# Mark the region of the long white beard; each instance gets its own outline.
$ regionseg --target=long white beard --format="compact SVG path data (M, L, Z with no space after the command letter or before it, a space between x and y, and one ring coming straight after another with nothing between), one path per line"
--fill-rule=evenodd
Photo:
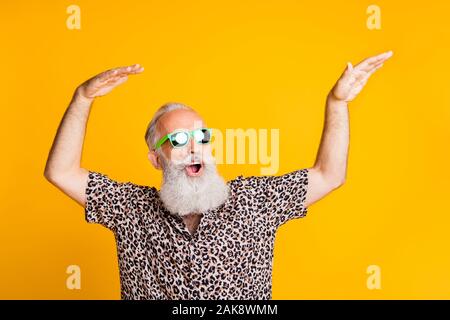
M163 158L163 182L159 194L162 201L169 212L175 215L183 216L194 213L201 213L205 211L219 206L226 201L229 195L229 187L225 182L223 178L218 174L214 158L210 157L201 159L201 158L190 155L181 161L170 161ZM203 160L203 171L200 176L192 177L186 174L185 166L191 163L193 159L197 161Z

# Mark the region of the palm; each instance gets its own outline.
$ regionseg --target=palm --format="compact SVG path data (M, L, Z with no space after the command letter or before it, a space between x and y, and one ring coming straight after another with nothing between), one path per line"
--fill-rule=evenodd
M392 50L369 58L364 60L354 67L349 62L346 69L334 86L331 92L336 99L348 102L352 101L361 91L372 74L377 70L383 66L384 62L392 56Z
M80 90L83 96L87 98L93 98L105 95L121 84L127 81L129 75L140 73L145 69L138 64L132 66L115 68L104 72L88 80L80 86Z

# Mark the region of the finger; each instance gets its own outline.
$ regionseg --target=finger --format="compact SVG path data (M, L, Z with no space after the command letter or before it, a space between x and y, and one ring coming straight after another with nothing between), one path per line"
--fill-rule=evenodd
M389 51L382 53L378 55L368 59L368 63L371 64L375 64L386 60L392 56L393 54L393 52L392 51Z
M378 66L380 64L385 62L386 60L387 59L383 59L367 64L359 65L354 69L364 71L366 72L369 72L374 68Z
M383 53L366 59L361 62L357 65L356 65L355 69L369 71L371 66L381 63L385 61L390 58L393 54L393 52L392 51L388 51Z
M352 72L353 70L354 69L352 64L350 63L352 62L347 62L347 70L348 72Z
M370 66L366 71L369 72L373 71L373 70L378 68L381 64L382 66L386 60L381 60L371 65Z
M134 65L115 68L107 71L100 77L100 81L103 82L107 81L112 78L120 76L122 76L130 74L136 74L144 71L144 68L139 65L141 64L136 64Z
M384 61L380 62L379 62L373 65L372 65L366 69L365 68L364 72L369 73L373 72L378 66L379 68L379 66L384 64Z
M128 75L119 75L121 76L117 76L110 78L102 83L103 86L115 84L116 83L123 80L124 78L128 78Z
M370 71L371 73L372 71L372 73L381 68L384 64L384 62L380 62L382 63L379 63L374 66L373 67Z
M365 84L373 73L374 73L384 65L383 62L375 67L370 71L365 74L364 76L357 80L360 82L364 84Z
M140 73L144 71L144 67L139 64L134 64L132 70L131 68L130 74L135 74Z
M382 67L383 67L384 63L381 63L379 64L372 69L368 74L368 76L370 76L376 71Z
M344 79L350 79L351 75L353 71L353 67L351 63L352 62L347 62L347 63L346 67L342 73L342 74L339 79L339 80Z
M122 77L116 81L115 85L117 86L127 81L128 80L128 76L123 76L125 77Z
M383 66L384 62L378 62L378 63L370 67L367 71L365 70L354 70L353 73L354 73L357 80L363 79L369 76L375 72L377 70Z
M116 75L133 74L135 74L143 71L143 68L138 64L134 64L136 65L127 66L118 68L117 71Z
M341 77L345 77L350 75L352 73L353 69L353 64L352 66L351 62L347 62L346 67L343 72Z
M102 83L107 81L115 77L116 77L117 73L118 73L118 69L116 68L107 71L100 75L98 80Z
M372 66L370 70L367 72L368 76L372 75L374 72L381 68L384 64L384 62L380 62L376 64L377 65Z
M122 76L124 77L117 78L114 80L110 80L104 83L99 86L99 89L108 87L112 87L113 88L120 85L128 80L128 76Z

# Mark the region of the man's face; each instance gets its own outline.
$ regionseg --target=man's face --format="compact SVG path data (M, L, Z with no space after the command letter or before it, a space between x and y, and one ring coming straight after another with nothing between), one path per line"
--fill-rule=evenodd
M186 146L179 148L174 148L169 141L165 141L157 152L150 151L149 156L154 166L163 170L163 181L160 192L160 197L167 209L173 214L183 216L194 213L202 213L225 202L229 194L229 187L218 173L215 162L212 156L210 144L199 144L192 137ZM164 114L157 123L157 140L177 129L183 129L192 130L205 127L204 121L193 110L177 109Z
M159 157L160 164L163 168L164 159L167 161L178 162L185 160L190 155L195 155L190 164L185 166L185 172L188 176L195 177L202 175L204 168L204 164L203 159L211 158L212 157L210 144L198 144L192 137L186 146L179 148L172 147L171 143L167 140L162 144ZM167 134L179 129L186 129L190 131L195 129L204 128L205 124L202 118L196 113L194 111L182 109L178 109L164 114L159 120L156 129L158 140Z

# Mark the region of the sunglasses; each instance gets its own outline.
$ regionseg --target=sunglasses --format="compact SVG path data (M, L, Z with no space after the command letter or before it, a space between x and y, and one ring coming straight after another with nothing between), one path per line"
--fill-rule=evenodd
M154 149L158 148L164 143L168 140L171 144L173 148L181 148L187 145L192 137L197 143L202 144L207 144L211 142L212 132L212 128L200 128L194 130L178 129L164 136L155 144Z

